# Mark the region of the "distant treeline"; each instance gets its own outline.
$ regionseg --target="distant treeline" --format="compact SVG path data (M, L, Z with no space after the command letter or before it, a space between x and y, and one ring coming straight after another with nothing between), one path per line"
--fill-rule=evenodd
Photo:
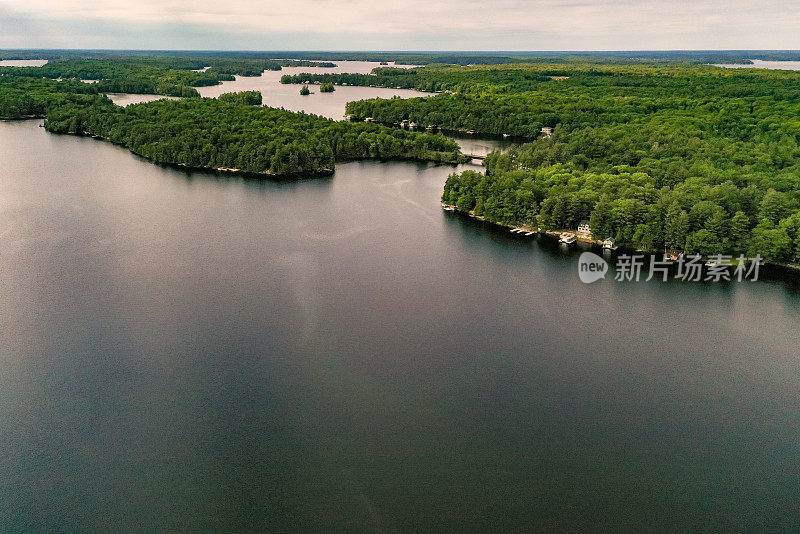
M563 70L541 70L519 69L511 70L500 67L485 67L477 69L463 69L450 66L435 65L430 67L417 69L382 67L373 69L372 74L319 74L303 73L295 75L283 75L280 82L285 84L316 83L332 83L336 85L370 86L414 89L427 92L450 91L464 91L477 85L486 84L502 84L506 89L521 90L536 88L540 82L551 81L551 76L565 74Z
M345 60L387 62L410 65L450 64L457 65L484 65L518 63L547 63L650 64L689 63L697 64L718 63L746 63L752 59L784 61L800 61L800 52L795 50L777 51L770 50L688 51L649 51L569 52L549 51L513 52L356 52L268 51L259 52L245 51L235 52L185 51L66 50L52 49L35 50L0 50L0 59L112 59L117 60L143 57L224 59L229 60L281 60L285 58L313 61L330 61Z
M332 63L315 63L307 61L285 60L264 60L237 58L223 58L198 56L190 58L180 57L127 57L123 59L60 59L52 61L41 67L18 67L0 66L0 77L34 77L66 80L71 79L96 81L99 92L116 92L146 94L157 94L182 97L195 97L200 95L194 87L210 86L234 79L234 75L247 76L256 76L267 70L280 70L282 66L299 67L333 67ZM204 72L195 72L205 67L211 67Z
M747 99L761 112L777 109L762 105L761 98L783 103L800 99L800 74L787 71L756 71L697 66L627 66L509 65L418 69L420 78L429 80L453 93L414 99L371 99L348 103L346 109L357 121L370 117L380 123L396 125L403 120L457 130L470 130L497 135L506 133L519 137L538 138L542 127L561 125L562 132L582 127L600 128L637 119L657 112L668 117L690 114L693 108L713 108L738 99Z

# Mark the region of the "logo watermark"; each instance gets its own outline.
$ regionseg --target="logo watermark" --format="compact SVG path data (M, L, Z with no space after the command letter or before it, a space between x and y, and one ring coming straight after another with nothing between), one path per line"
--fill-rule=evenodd
M622 254L617 257L614 280L620 282L638 282L643 280L648 282L654 279L666 282L671 279L689 282L749 281L754 282L758 280L760 268L763 261L760 255L750 258L741 255L737 258L727 255L714 255L704 259L699 255L681 255L672 257L665 255L661 258L655 256ZM579 278L584 283L589 284L605 278L609 270L608 261L591 252L584 252L579 259Z
M579 277L582 282L588 284L595 282L605 277L609 269L608 263L601 257L591 252L583 252L579 259Z

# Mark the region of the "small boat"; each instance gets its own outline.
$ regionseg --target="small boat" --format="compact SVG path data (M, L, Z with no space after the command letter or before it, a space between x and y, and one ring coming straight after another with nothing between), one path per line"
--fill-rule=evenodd
M574 243L577 239L577 238L576 234L569 232L562 232L559 239L560 243L569 244L570 244Z
M617 250L618 246L616 244L614 239L610 238L609 238L603 241L603 249L606 250Z
M476 133L476 131L474 130L467 130L466 133L470 135L475 135Z
M536 233L534 232L528 232L524 235L529 236L533 235Z
M443 202L442 206L445 211L455 211L457 206L445 204Z
M502 136L503 138L507 138L510 137L510 134L506 133L503 133Z

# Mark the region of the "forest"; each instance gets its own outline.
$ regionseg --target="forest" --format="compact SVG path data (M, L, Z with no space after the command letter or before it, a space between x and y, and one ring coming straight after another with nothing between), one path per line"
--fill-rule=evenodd
M111 102L104 95L100 94L95 84L88 84L77 81L65 81L59 82L47 79L0 77L0 119L41 118L45 117L49 108L60 104L71 103L86 105L96 101Z
M182 97L195 97L200 96L195 87L217 85L224 81L233 80L235 75L244 76L258 76L266 70L279 70L283 67L334 67L334 63L297 60L248 59L212 56L195 56L191 57L145 57L105 59L59 59L49 62L41 67L22 67L0 66L0 77L43 78L65 80L95 80L99 92L116 92L140 94L155 94ZM199 71L208 66L204 72Z
M800 73L781 71L737 71L701 66L603 67L564 68L563 79L542 83L537 90L516 92L502 86L475 87L463 93L408 100L365 101L349 104L348 112L390 124L401 119L492 133L508 132L531 138L529 142L486 158L486 175L470 171L450 176L444 188L443 201L497 223L512 225L522 224L551 230L574 229L582 219L589 219L595 238L614 237L620 244L651 251L670 249L703 254L760 254L770 262L800 262ZM541 135L540 126L555 127L552 136Z
M508 90L534 89L541 82L550 81L552 75L558 75L563 70L536 71L528 69L509 69L495 66L478 69L464 69L441 65L436 65L423 68L413 68L377 67L369 74L356 74L348 73L334 74L302 73L295 75L285 75L281 77L281 83L290 84L299 84L308 81L315 83L331 83L339 85L369 86L414 89L427 92L456 91L465 91L474 86L490 84L501 84Z
M649 64L611 60L601 65L579 55L559 63L531 56L523 63L478 64L467 66L437 64L409 69L379 67L370 74L304 74L282 78L285 83L307 80L323 84L371 85L410 87L439 94L413 99L373 99L347 103L347 111L357 122L343 123L305 114L258 107L262 96L256 92L224 95L217 100L196 98L116 107L102 94L112 88L136 88L161 94L196 95L193 87L241 73L252 73L282 59L247 54L98 57L88 60L64 56L43 67L0 67L0 118L46 117L50 131L104 137L160 163L278 175L331 170L336 161L367 158L402 158L452 163L464 160L455 143L444 136L406 132L395 127L403 120L450 129L510 135L525 141L509 150L487 156L485 174L469 171L451 175L444 187L443 201L500 224L538 226L549 230L574 229L580 220L589 219L596 238L614 237L620 244L644 250L670 249L701 253L760 254L771 262L800 263L800 74L792 71L736 70L697 64L698 58L660 63L654 56ZM298 61L337 59L324 53L299 57ZM100 84L84 84L75 79L100 79Z
M245 94L226 95L221 99L201 98L177 100L163 100L120 107L106 101L98 100L89 104L66 102L49 108L45 127L51 132L94 136L109 140L157 163L197 168L276 176L333 172L336 162L360 159L403 159L451 163L465 161L455 142L441 135L418 134L371 124L339 122L313 115L259 106L261 93L249 92Z

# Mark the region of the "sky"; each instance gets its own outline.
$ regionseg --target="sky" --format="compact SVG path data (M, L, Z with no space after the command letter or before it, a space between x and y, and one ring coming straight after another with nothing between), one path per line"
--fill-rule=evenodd
M492 51L583 50L800 49L800 11L793 0L693 0L429 0L67 0L0 0L0 48L98 48L123 49L232 50L477 50Z

